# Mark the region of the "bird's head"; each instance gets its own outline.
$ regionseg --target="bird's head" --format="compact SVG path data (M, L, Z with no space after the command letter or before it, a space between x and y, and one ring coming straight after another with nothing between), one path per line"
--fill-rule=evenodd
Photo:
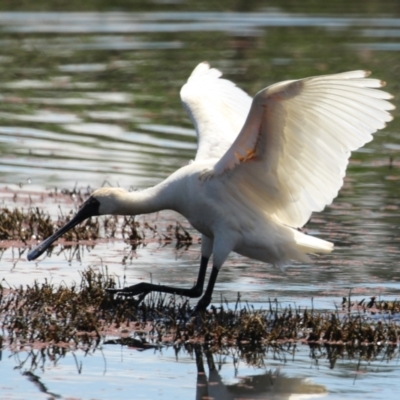
M123 204L123 199L127 192L124 188L111 188L106 187L95 190L90 197L87 202L91 199L92 202L98 204L97 210L97 214L93 215L104 215L123 214L121 211L121 204Z
M35 248L29 252L27 257L29 261L34 260L42 254L62 235L86 219L95 216L110 214L117 214L119 210L118 206L125 190L120 188L100 188L93 192L91 196L84 202L74 217L56 232L41 243Z

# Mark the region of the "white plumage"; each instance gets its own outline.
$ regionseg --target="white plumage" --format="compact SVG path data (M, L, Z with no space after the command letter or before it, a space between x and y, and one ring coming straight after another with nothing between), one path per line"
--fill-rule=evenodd
M358 71L280 82L260 91L253 99L231 82L222 78L221 72L202 62L195 69L181 90L181 99L195 127L198 138L198 149L194 162L181 168L157 186L138 192L129 193L120 189L104 188L96 190L72 221L40 245L28 255L29 260L38 257L64 232L89 216L106 214L134 215L172 208L185 216L193 226L202 233L202 260L198 280L193 288L185 289L141 283L118 291L124 293L145 295L151 290L197 297L203 292L204 276L209 258L213 255L213 268L206 292L197 305L197 309L204 309L210 302L213 289L219 270L231 251L262 261L281 266L293 260L307 260L307 253L328 253L334 248L332 243L299 232L296 228L302 227L309 219L313 211L320 211L336 197L341 186L351 152L373 139L371 135L393 118L388 111L395 107L388 101L393 96L378 89L385 84L380 80L367 78L368 72Z
M350 153L372 140L372 134L393 118L387 111L395 108L388 100L392 98L391 94L375 89L385 85L381 80L365 78L370 74L364 71L355 71L277 83L257 93L248 114L250 103L249 97L230 82L219 78L217 70L207 68L208 64L202 63L195 70L181 92L182 100L194 123L199 139L199 147L196 160L221 158L213 168L214 174L221 175L229 170L234 170L230 178L240 188L255 192L260 206L284 224L293 227L301 227L307 222L313 211L320 211L336 197L342 184ZM220 126L224 127L224 146L216 157L217 148L209 149L213 137L219 137ZM232 125L230 116L237 111L235 105L243 105ZM227 152L225 141L236 139ZM207 96L202 95L207 90Z

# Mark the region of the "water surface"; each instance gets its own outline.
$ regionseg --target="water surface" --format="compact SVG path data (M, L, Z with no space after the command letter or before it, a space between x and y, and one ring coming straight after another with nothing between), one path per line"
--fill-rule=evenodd
M55 188L98 187L104 184L135 189L155 184L192 159L196 149L195 132L180 104L179 90L197 63L206 60L251 94L276 81L355 69L373 70L373 76L387 81L387 90L399 97L399 17L378 12L362 14L346 13L328 14L322 10L301 14L282 9L256 9L248 13L204 11L34 13L0 12L0 200L7 207L41 207L55 216L62 210L67 212L78 204L42 195ZM344 187L335 202L322 213L314 215L306 229L309 233L334 242L337 248L333 254L315 259L311 265L292 265L284 273L268 266L233 254L220 273L213 299L217 303L223 298L234 303L239 290L243 299L261 308L276 297L286 304L310 306L312 296L315 308L332 309L351 291L357 300L372 295L396 298L400 288L398 268L400 257L399 123L395 120L369 144L352 156ZM92 246L81 246L77 252L57 246L51 256L30 264L26 260L26 246L22 243L4 248L0 254L0 275L12 286L50 278L53 282L69 284L80 279L79 272L90 266L107 269L129 284L146 280L190 287L195 279L199 262L198 234L178 215L164 212L140 219L158 225L161 230L178 221L192 233L195 242L187 249L152 241L133 250L131 245L121 240L104 240ZM80 374L73 354L34 370L49 392L67 398L132 398L192 398L200 395L195 355L182 352L177 359L172 349L142 353L129 349L107 345L86 357L79 350L75 354L83 366ZM305 346L286 358L269 354L262 368L249 367L242 360L236 372L235 357L227 355L218 371L226 398L234 386L247 385L254 375L280 372L295 385L300 385L303 378L310 378L315 390L304 393L264 398L372 398L398 398L398 363L379 361L339 360L332 370L327 360L317 363L309 357L309 349ZM13 370L27 354L13 355L6 348L1 361L0 387L9 399L49 397L31 379L29 363ZM206 377L212 378L205 365Z

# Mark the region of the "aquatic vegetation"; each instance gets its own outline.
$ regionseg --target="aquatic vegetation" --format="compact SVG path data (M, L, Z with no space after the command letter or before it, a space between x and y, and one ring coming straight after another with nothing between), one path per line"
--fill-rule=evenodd
M0 286L0 326L3 344L15 349L54 346L70 349L95 347L102 343L117 343L144 349L168 345L189 347L199 345L206 346L214 353L234 349L250 363L255 363L265 352L267 348L308 344L313 351L335 358L345 355L355 357L362 354L366 357L373 357L384 350L393 352L399 344L400 326L396 320L400 311L400 301L363 301L349 309L345 307L331 311L319 311L307 308L281 307L278 301L271 301L267 309L255 309L242 301L239 294L235 306L222 305L195 316L191 316L192 308L188 301L172 296L151 294L144 300L118 296L110 296L105 289L116 287L116 280L104 267L101 272L90 268L81 274L81 281L69 287L47 282L7 289L4 283ZM114 337L113 342L109 341L110 336Z

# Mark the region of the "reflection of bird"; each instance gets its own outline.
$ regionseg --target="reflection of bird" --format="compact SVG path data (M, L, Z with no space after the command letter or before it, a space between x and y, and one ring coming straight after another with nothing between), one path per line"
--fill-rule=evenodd
M209 371L208 378L205 371L201 349L195 348L195 352L198 376L197 381L196 396L196 400L207 399L234 400L232 399L257 399L280 400L302 400L326 397L327 391L323 385L313 384L309 379L301 378L292 378L280 373L278 368L276 371L269 371L262 374L249 376L240 379L238 383L232 384L224 383L214 363L212 354L208 351L206 355Z
M142 283L123 289L118 292L135 295L157 291L199 298L202 293L208 260L213 254L213 267L207 288L196 309L203 309L209 305L218 272L231 251L258 260L281 266L292 260L307 260L306 253L330 253L334 244L305 234L295 229L305 225L313 211L320 211L333 200L342 184L350 153L372 139L371 135L393 117L386 111L395 108L387 100L393 96L376 89L384 85L379 79L366 79L368 73L359 71L281 82L259 92L253 99L231 82L220 78L222 73L201 62L195 69L181 91L182 101L195 127L198 137L198 150L194 162L181 168L155 187L131 193L119 188L102 188L95 191L71 221L29 253L28 260L34 259L44 252L57 238L83 220L92 216L107 214L134 215L169 209L175 210L185 216L194 227L202 233L201 263L197 283L190 289Z

